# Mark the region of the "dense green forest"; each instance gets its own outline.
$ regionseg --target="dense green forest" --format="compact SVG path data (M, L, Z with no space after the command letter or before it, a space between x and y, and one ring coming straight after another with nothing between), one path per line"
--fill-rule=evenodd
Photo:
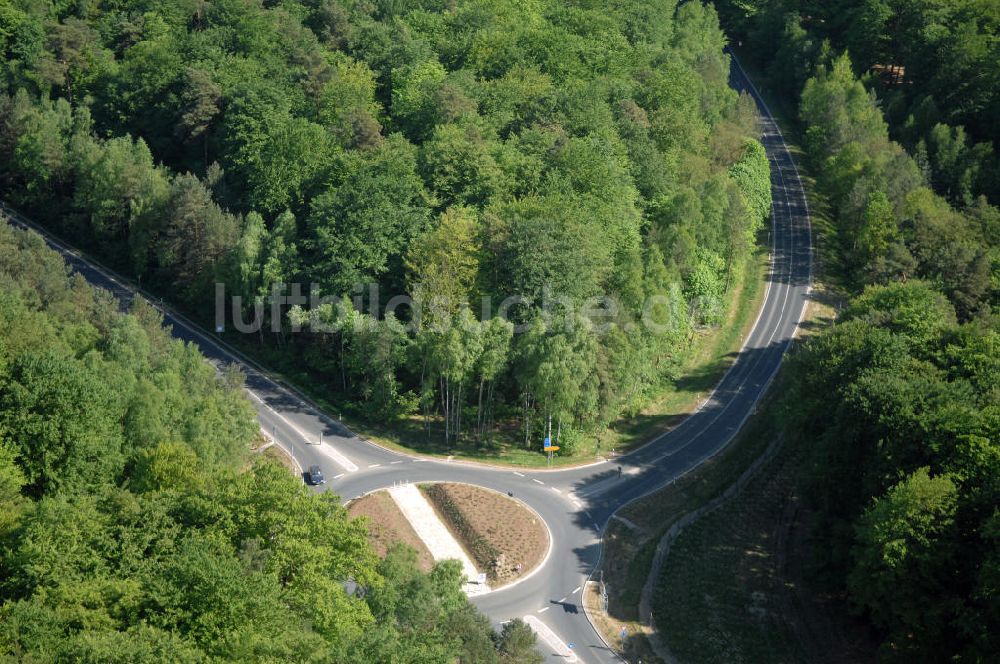
M745 48L766 72L775 92L802 102L798 112L805 128L804 147L818 186L834 216L839 247L827 260L841 260L847 289L856 292L865 285L915 277L930 280L949 296L962 321L977 317L989 319L1000 300L1000 214L994 204L1000 201L1000 166L996 150L1000 142L996 120L1000 115L1000 8L989 0L895 2L888 0L846 0L830 3L800 2L796 0L723 0L719 4L733 38L746 39Z
M813 340L795 358L787 411L796 443L807 446L810 464L803 472L808 495L818 510L812 534L820 543L818 569L837 586L845 583L852 602L884 634L882 657L888 661L987 661L1000 650L997 627L1000 616L1000 410L1000 333L976 323L957 324L954 306L933 285L913 280L869 288L853 300L830 331Z
M1000 8L994 0L836 0L828 3L811 0L721 0L716 3L724 17L730 38L742 41L747 51L766 65L777 90L792 97L799 95L816 62L826 60L832 52L849 51L856 74L864 77L867 88L878 96L891 129L891 137L913 154L924 178L953 203L967 205L983 194L994 203L1000 202L1000 166L996 153L1000 146L1000 130L995 119L1000 116Z
M824 275L849 302L834 326L805 345L792 364L792 384L784 400L792 443L807 448L803 484L817 515L812 531L819 579L846 591L853 607L883 635L880 657L889 661L988 661L1000 651L1000 621L1000 409L1000 214L996 150L1000 91L1000 15L996 2L849 0L830 2L726 0L718 4L728 28L767 77L767 88L798 103L799 128L822 214Z
M567 451L582 434L636 410L673 377L696 328L717 325L725 314L727 296L741 281L771 206L767 160L760 144L755 106L728 88L729 65L716 13L701 3L477 0L260 0L72 2L8 0L0 3L0 119L0 181L12 202L210 322L216 281L241 298L246 319L275 283L315 284L321 293L372 302L364 283L376 283L383 299L410 292L418 302L391 315L358 313L345 303L283 309L256 338L270 359L309 372L315 386L355 413L382 420L422 415L431 435L447 444L491 444L500 417L534 447L548 422ZM524 297L503 321L497 314L502 299Z
M48 249L37 235L1 225L0 234L0 659L22 662L248 662L540 662L529 627L510 622L498 636L463 594L461 570L453 560L439 564L429 575L419 572L412 549L398 548L379 561L368 544L366 527L350 520L333 493L313 494L276 461L248 460L249 444L258 426L237 371L218 375L194 347L172 339L155 310L141 302L127 315L107 293L91 289L79 276L69 276L60 256Z

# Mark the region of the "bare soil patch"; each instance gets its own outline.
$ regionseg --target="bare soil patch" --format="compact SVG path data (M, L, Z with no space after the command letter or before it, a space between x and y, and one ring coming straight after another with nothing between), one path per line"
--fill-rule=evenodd
M541 564L549 548L549 535L544 523L535 513L514 499L494 491L470 485L453 483L439 483L436 490L427 492L428 484L421 487L443 521L477 564L486 567L492 588L501 587L524 577ZM478 559L486 549L494 551L494 560L482 562ZM442 497L456 507L460 517L456 519L442 501Z
M416 550L420 569L427 573L434 565L433 557L389 494L382 490L362 497L350 502L347 506L348 513L352 518L365 517L369 532L369 539L378 556L384 556L392 544L401 542Z

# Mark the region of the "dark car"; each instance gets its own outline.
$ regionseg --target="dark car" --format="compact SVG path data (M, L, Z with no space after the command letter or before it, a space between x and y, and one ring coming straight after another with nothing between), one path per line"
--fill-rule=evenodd
M319 466L314 465L309 467L308 471L306 474L308 483L312 485L318 485L325 484L325 479Z

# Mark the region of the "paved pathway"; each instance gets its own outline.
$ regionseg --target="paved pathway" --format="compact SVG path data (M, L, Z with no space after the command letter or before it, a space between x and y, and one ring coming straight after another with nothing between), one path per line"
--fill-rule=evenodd
M463 586L468 595L482 594L489 591L489 585L477 583L479 571L420 490L413 484L401 484L388 489L389 493L436 561L448 559L456 559L461 563L468 583Z

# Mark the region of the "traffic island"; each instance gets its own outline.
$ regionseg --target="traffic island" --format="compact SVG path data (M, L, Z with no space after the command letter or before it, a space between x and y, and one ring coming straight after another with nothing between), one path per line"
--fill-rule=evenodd
M550 544L548 530L538 515L522 503L502 493L472 485L456 483L421 484L421 489L442 520L487 578L491 587L495 589L515 582L527 576L542 563L548 552Z
M455 483L431 483L418 486L403 485L371 493L347 503L347 510L352 517L365 517L371 544L381 557L397 541L417 550L420 567L426 571L432 568L436 560L455 557L466 558L476 567L474 576L467 569L466 593L479 594L511 584L525 578L541 565L551 548L548 529L536 513L521 502L499 492L471 485ZM422 521L440 522L438 536L425 541L427 523L413 524L407 514L418 515L421 511L400 507L401 489L405 489L414 494L410 498L430 506L430 511L425 508ZM443 540L453 540L450 546L459 545L458 556L447 555Z
M416 551L419 568L426 573L434 566L434 558L396 503L386 491L379 491L361 497L350 502L347 506L348 513L355 518L364 517L369 533L369 540L373 548L380 557L384 557L391 546L396 543L405 544Z

